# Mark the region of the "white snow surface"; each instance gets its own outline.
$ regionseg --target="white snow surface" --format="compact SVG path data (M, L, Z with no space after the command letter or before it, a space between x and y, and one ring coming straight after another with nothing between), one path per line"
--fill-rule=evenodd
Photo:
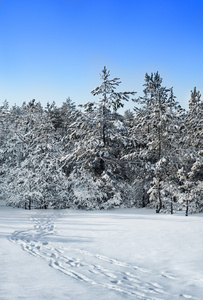
M107 211L44 210L27 210L5 207L1 201L0 212L0 300L32 299L37 300L55 299L60 300L96 300L145 299L150 300L203 299L203 214L191 215L185 218L184 213L172 215L166 215L156 214L153 210L145 209L119 209Z

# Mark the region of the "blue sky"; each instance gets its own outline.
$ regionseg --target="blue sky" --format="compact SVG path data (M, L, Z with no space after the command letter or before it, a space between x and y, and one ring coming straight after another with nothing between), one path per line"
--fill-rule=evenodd
M158 71L163 79L163 85L169 87L173 86L177 100L186 109L191 90L195 86L203 93L203 1L189 0L156 1L118 0L93 0L0 0L0 103L7 99L12 106L15 102L18 106L34 98L44 104L54 101L59 106L69 97L77 104L95 100L90 94L91 90L100 84L100 79L99 75L104 65L110 70L112 77L120 77L121 83L119 90L137 91L138 95L142 95L145 72L149 73ZM134 104L130 102L124 109L132 108Z

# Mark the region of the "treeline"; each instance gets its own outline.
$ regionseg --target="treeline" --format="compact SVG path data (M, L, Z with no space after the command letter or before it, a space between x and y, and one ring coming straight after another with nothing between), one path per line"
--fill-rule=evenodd
M116 207L150 207L155 208L157 212L173 212L183 209L188 213L203 211L203 102L199 91L195 87L191 94L188 111L183 110L177 102L172 89L162 85L162 79L158 73L146 74L142 98L134 92L117 92L116 88L121 83L119 78L111 78L105 66L101 75L101 85L94 89L91 93L97 98L95 102L89 102L78 107L69 99L58 108L55 103L49 104L45 107L34 100L24 104L20 107L16 105L10 108L6 100L0 108L0 197L6 199L8 205L30 209L35 208L48 208L105 209ZM123 115L118 113L119 108L124 106L125 101L134 101L134 111L127 110Z

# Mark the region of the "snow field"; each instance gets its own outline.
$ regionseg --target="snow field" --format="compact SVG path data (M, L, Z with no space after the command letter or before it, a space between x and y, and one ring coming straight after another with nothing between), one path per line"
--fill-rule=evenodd
M203 256L202 252L203 238L201 234L203 227L202 214L186 217L182 215L159 215L148 209L137 209L88 212L68 210L61 211L55 210L39 210L27 211L16 209L0 207L1 242L0 251L2 266L0 270L0 300L21 299L85 299L146 299L150 300L171 299L203 299Z

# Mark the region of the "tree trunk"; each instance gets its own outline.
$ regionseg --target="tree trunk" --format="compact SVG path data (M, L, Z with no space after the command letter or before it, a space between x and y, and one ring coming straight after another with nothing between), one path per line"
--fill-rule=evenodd
M173 198L171 196L171 214L173 214Z
M158 180L158 205L159 205L156 211L158 214L162 208L161 192L160 181L160 177Z
M188 216L188 209L189 211L188 202L188 198L186 201L186 211L185 215Z
M31 199L29 199L29 210L31 210Z
M142 201L142 206L144 209L145 205L145 198L143 194Z
M161 120L161 113L159 108L158 121L159 119L158 130L158 156L160 162L160 160L162 155L161 151L162 153L161 136L161 124L160 126ZM159 176L158 181L158 195L159 207L158 211L159 213L162 208L161 192L160 179L160 174L157 176ZM160 109L160 93L158 96L159 106Z
M105 169L105 163L103 159L101 157L100 160L100 170L103 172Z
M102 130L102 135L103 145L105 148L106 142L105 130L105 126L104 124Z
M143 187L143 191L142 202L142 206L144 209L145 205L145 189Z

